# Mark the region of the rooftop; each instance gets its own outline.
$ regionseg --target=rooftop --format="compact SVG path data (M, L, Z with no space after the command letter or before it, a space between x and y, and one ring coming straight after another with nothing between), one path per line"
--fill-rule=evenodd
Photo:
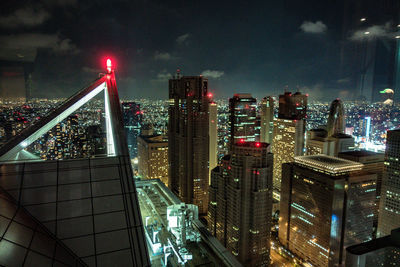
M400 248L400 228L399 228L392 230L391 235L379 238L366 242L348 247L346 252L356 255L361 255L374 251L387 247L395 247Z
M151 244L150 240L154 233L159 233L157 240L162 245L168 247L168 244L172 245L175 252L169 257L168 266L182 266L177 260L177 254L181 254L181 248L176 244L174 235L167 229L168 225L167 208L172 205L178 205L182 203L159 179L153 179L151 180L143 180L135 182L139 201L141 214L144 221L146 234L149 247L155 246L157 248L158 244ZM184 247L192 256L184 266L221 266L240 267L242 266L232 254L209 232L200 220L194 218L193 223L195 228L200 234L201 242L189 242ZM152 266L164 266L161 260L165 256L162 251L156 253L151 249L149 249Z
M379 155L383 155L383 153L379 153L371 151L365 150L356 150L352 151L340 152L339 155L342 155L347 156L345 155L356 157L374 156Z
M326 173L335 175L341 173L362 170L363 164L356 162L340 158L320 154L318 155L298 156L294 158L295 163L311 168L314 168Z

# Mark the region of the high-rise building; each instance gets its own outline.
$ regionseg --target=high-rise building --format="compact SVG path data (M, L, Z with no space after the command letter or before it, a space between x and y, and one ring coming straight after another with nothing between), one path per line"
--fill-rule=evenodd
M79 266L150 266L142 221L124 130L122 113L114 74L109 63L108 73L102 75L89 86L80 91L36 123L24 130L0 148L0 225L2 237L0 241L0 266L45 266L56 265ZM98 94L104 94L107 154L96 157L55 160L42 160L26 149L48 131L54 127Z
M272 145L272 152L274 155L274 173L273 177L274 191L274 198L279 200L279 194L281 185L282 171L282 164L288 162L292 162L294 157L297 156L303 155L304 145L305 121L307 106L307 95L303 95L299 91L294 94L285 91L284 95L279 95L279 109L278 118L274 120L273 127L273 133L274 133Z
M233 253L244 266L269 266L270 234L272 211L272 169L273 160L269 144L256 142L243 142L235 143L230 155L226 155L222 160L221 165L212 170L212 176L210 188L210 199L208 215L208 224L211 234L216 237L227 249Z
M360 267L388 266L400 266L400 228L392 230L390 235L382 237L366 242L348 247L346 250L346 262L345 266Z
M354 150L354 138L350 135L345 134L345 117L344 108L341 100L336 99L331 103L326 129L313 129L307 132L306 153L307 155L311 155L324 154L337 157L339 152L342 152Z
M307 108L307 104L308 94L304 95L299 92L297 92L293 94L290 92L284 92L284 94L283 95L279 95L279 101L278 118L284 119L295 120L300 120L306 118Z
M230 144L229 146L231 150L234 144L241 141L256 141L256 122L257 104L256 99L251 96L251 94L234 94L233 98L229 98L229 102L230 118L229 122L230 132Z
M344 249L348 246L362 242L372 240L376 182L376 174L362 171L363 164L326 155L296 156L293 163L287 163L283 165L279 226L279 236L280 242L296 255L315 266L337 266L344 263Z
M400 129L389 131L387 133L386 151L385 154L385 171L382 180L381 198L380 203L378 225L378 237L389 235L392 229L400 227Z
M140 109L140 105L134 102L122 102L122 106L124 121L125 133L126 133L130 157L133 158L137 157L138 153L137 137L139 136L141 127L142 119L142 113Z
M272 144L273 135L273 131L274 109L274 101L273 97L269 96L263 98L260 105L261 113L261 125L260 138L260 142L265 142L271 144Z
M353 161L358 162L363 164L363 169L364 171L377 174L376 193L376 199L374 217L374 239L376 236L376 232L378 223L379 207L381 191L382 179L383 174L384 170L384 153L380 153L364 150L353 150L355 151L342 152L338 154L338 157Z
M217 116L218 112L217 110L218 106L215 102L210 102L209 107L209 182L210 184L211 176L211 170L215 168L217 166L218 162L217 153L218 155L218 134L217 130L218 124L218 120Z
M138 168L139 176L143 179L160 179L164 184L168 186L168 141L166 136L149 133L146 134L142 132L142 133L138 138Z
M182 201L189 204L194 204L198 206L200 214L206 214L208 205L209 167L209 114L208 110L209 104L208 85L208 81L205 77L199 76L186 76L180 77L179 75L169 81L169 96L170 100L168 129L169 155L169 186L174 193L177 194Z

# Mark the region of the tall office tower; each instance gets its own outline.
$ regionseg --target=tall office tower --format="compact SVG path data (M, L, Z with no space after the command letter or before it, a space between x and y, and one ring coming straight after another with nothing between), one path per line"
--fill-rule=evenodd
M344 250L347 246L371 240L373 231L373 223L376 183L376 175L362 171L363 164L326 155L296 156L294 162L283 164L282 186L281 193L279 227L279 238L283 245L300 257L314 266L337 266L344 262Z
M233 98L229 98L229 104L230 116L229 120L230 134L230 139L229 148L232 149L234 144L240 141L256 141L255 133L256 121L257 104L256 99L251 96L251 94L234 94Z
M169 96L170 100L168 129L169 155L169 186L172 190L183 202L198 205L200 214L206 214L208 203L209 172L208 168L209 154L209 116L208 109L209 105L208 84L208 79L201 76L186 76L180 77L179 74L169 81Z
M123 102L122 105L124 120L125 133L126 133L130 157L133 158L137 157L138 152L137 143L137 137L139 137L142 120L142 113L140 109L140 105L134 102Z
M211 180L211 170L215 168L217 166L218 162L217 156L218 152L218 136L217 127L218 123L217 112L218 105L214 102L213 101L209 103L209 184Z
M346 250L346 261L345 266L360 267L388 266L400 266L400 228L392 230L390 235L382 237L366 242L348 247Z
M389 235L392 229L400 227L400 129L389 131L387 133L386 151L385 154L385 172L382 179L382 184L381 195L378 224L378 237Z
M121 109L114 72L108 60L108 71L90 85L74 95L46 116L20 133L0 148L0 225L2 230L0 242L0 266L46 266L55 265L78 266L150 266L142 220L126 142ZM44 161L26 149L43 135L78 109L99 94L104 94L107 154L94 157Z
M243 142L235 143L231 154L224 157L221 164L212 170L212 176L210 188L210 200L208 218L210 232L219 239L222 244L235 255L244 266L269 266L270 234L272 210L272 169L273 160L269 144L256 142Z
M364 150L354 151L342 152L338 154L338 157L353 161L358 162L363 164L363 170L368 172L377 174L376 193L376 199L374 217L374 237L376 237L376 232L378 224L379 207L381 191L382 179L383 174L384 170L384 153L378 153L370 151Z
M331 103L326 129L313 129L307 132L306 155L311 155L324 154L337 157L339 152L342 152L354 150L354 138L350 135L345 134L345 117L344 108L341 100L337 99Z
M168 141L166 136L160 135L155 135L152 133L143 133L146 131L142 131L142 134L138 138L138 171L141 178L146 179L160 179L164 184L168 186Z
M274 155L274 176L273 180L274 188L274 198L279 200L279 194L281 186L282 172L282 164L288 162L292 162L294 157L297 156L303 155L305 127L305 121L307 106L307 95L304 95L299 92L294 93L286 92L284 94L279 96L279 109L278 118L274 120L273 127L274 137L273 135L272 152Z
M261 113L261 123L260 140L261 142L265 142L271 144L272 144L273 135L273 131L274 109L274 100L272 96L268 96L263 98L260 105Z

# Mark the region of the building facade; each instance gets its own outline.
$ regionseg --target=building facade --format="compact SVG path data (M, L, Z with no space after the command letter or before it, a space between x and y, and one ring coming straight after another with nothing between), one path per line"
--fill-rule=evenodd
M210 188L210 199L208 215L208 224L210 232L214 236L230 251L231 251L244 266L269 266L270 240L270 234L272 211L272 171L273 157L270 151L270 147L268 143L248 142L242 142L234 145L231 154L225 156L222 160L221 165L212 170L212 176Z
M289 92L285 92L284 94L279 96L279 107L278 118L274 120L273 127L273 133L272 152L274 155L274 172L273 176L274 192L274 198L279 200L279 194L281 186L282 172L282 163L292 162L294 157L297 156L303 155L305 127L305 120L307 108L307 95L304 95L299 92L293 94Z
M180 77L179 75L173 79L169 80L169 96L170 100L168 129L169 173L169 186L174 193L177 194L182 201L189 204L194 204L198 206L200 214L206 214L208 203L209 169L209 106L208 81L205 77L199 76L186 76Z
M385 172L382 181L381 198L379 211L380 211L378 223L378 237L389 235L392 229L400 227L400 129L387 132L387 139L385 157Z
M229 98L229 102L230 118L229 122L230 132L230 149L232 149L234 144L238 143L240 141L256 141L256 123L257 103L256 99L251 96L251 94L234 94L233 98Z
M381 192L382 180L384 169L384 153L380 153L364 150L355 150L353 151L343 152L339 153L338 157L361 163L363 164L363 169L364 171L377 174L376 191L376 200L374 216L374 239L376 236L376 234L378 223L379 208Z
M274 109L274 100L272 96L268 96L263 98L260 105L261 113L260 120L261 120L260 141L261 142L265 142L271 144L272 144L273 134Z
M168 187L168 140L166 136L160 135L153 135L155 134L147 135L141 134L138 138L138 168L139 176L143 179L160 179Z
M376 183L376 174L362 172L363 164L324 155L295 157L295 163L288 163L283 165L283 175L280 206L279 231L279 239L282 244L299 257L315 266L337 266L344 263L344 249L348 246L372 239Z
M123 102L122 105L125 132L127 139L130 156L132 158L136 158L138 154L137 137L139 136L142 122L142 114L140 109L140 105L134 102Z

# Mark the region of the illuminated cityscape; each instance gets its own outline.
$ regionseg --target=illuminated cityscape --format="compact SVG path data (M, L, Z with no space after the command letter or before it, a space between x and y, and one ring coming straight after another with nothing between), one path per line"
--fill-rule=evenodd
M9 267L91 266L154 267L389 267L400 266L400 4L399 0L275 1L233 2L224 1L174 1L164 0L128 1L26 0L0 2L0 266Z

